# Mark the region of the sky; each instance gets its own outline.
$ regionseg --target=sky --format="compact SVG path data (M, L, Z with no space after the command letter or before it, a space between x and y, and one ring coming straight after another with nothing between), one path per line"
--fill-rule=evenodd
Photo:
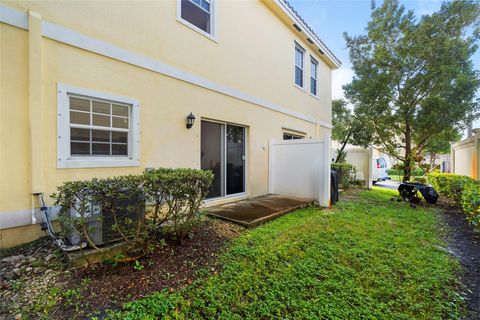
M332 94L333 98L339 98L343 97L342 85L350 82L353 76L343 33L346 32L350 35L359 35L365 33L365 28L370 18L370 0L289 0L289 2L342 62L342 67L333 72L332 81ZM402 0L400 1L407 9L413 10L417 17L438 11L441 6L442 2L434 0ZM480 69L480 48L473 57L473 59L476 69ZM480 121L476 121L477 127L480 127ZM377 7L381 1L377 1Z

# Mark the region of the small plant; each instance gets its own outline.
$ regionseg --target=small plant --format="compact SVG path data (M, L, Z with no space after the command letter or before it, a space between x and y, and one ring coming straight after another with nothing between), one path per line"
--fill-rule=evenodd
M144 265L143 265L137 260L135 260L133 267L135 270L140 271L144 269Z
M358 181L356 177L356 173L357 173L356 167L350 164L346 163L333 163L332 162L331 167L332 170L336 170L339 178L339 187L346 190L351 188L354 187L358 186Z

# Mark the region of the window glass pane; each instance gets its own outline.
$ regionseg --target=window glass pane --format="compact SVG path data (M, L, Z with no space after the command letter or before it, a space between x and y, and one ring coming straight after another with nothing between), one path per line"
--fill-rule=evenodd
M128 133L126 132L112 132L112 142L121 143L127 143L128 139Z
M87 111L88 113L90 110L90 101L86 99L83 99L74 97L70 97L70 109L73 110Z
M201 8L189 0L181 0L181 17L195 26L208 33L210 33L210 13Z
M317 83L316 79L312 78L311 79L311 93L315 95L316 95L316 83Z
M92 146L92 154L95 155L110 155L110 144L100 143L93 143Z
M110 116L98 115L94 114L92 115L93 125L97 126L110 127Z
M92 141L99 142L110 142L110 131L96 130L92 130Z
M72 140L81 141L85 141L89 142L90 140L90 131L89 129L85 129L71 128L71 130L70 135L71 133L70 139Z
M92 104L93 112L106 114L110 114L110 104L108 103L96 101L92 101Z
M298 86L303 87L303 70L297 67L295 67L295 82Z
M90 153L90 145L89 143L71 142L71 155L89 155Z
M128 145L126 144L112 144L112 155L122 155L127 156L128 154Z
M210 12L210 4L207 2L203 0L202 0L201 7L207 11Z
M118 128L128 128L128 120L127 118L113 117L112 119L113 123L113 127Z
M112 104L112 114L114 115L128 117L128 106Z
M90 125L90 113L89 113L70 111L70 123L88 125Z
M300 67L301 65L301 53L296 47L295 56L295 65Z

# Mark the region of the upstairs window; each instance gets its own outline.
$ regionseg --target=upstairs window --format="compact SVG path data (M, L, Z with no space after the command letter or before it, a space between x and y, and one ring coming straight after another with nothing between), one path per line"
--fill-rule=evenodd
M296 44L295 45L295 84L303 89L304 85L304 55L305 51L300 45Z
M180 20L189 26L202 33L212 36L213 34L213 0L178 0L179 2Z
M310 80L310 93L315 96L317 95L317 79L318 65L318 61L311 57L311 61Z

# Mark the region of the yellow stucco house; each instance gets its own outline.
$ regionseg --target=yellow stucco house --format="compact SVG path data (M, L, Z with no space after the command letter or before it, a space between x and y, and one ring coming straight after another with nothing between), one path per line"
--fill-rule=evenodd
M270 139L317 138L331 133L331 74L341 63L285 0L252 1L172 0L155 2L5 1L0 2L1 69L0 140L0 214L1 246L6 247L44 235L36 223L40 222L38 200L31 194L42 191L47 197L64 181L142 172L149 167L191 167L214 170L215 180L211 203L219 203L268 193L268 148ZM191 113L196 119L188 129L187 118Z

